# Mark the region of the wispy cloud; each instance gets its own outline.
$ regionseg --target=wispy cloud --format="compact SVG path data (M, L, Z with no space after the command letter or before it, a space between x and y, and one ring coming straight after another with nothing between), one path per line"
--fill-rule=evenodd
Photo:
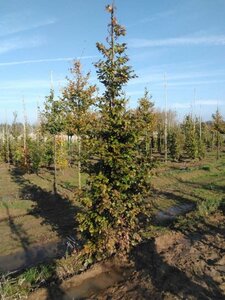
M224 46L225 44L225 35L216 35L212 36L204 36L198 37L194 36L190 37L179 37L175 38L159 39L130 39L129 42L129 46L133 48L157 47L181 46L195 46L199 45L212 46Z
M50 58L38 59L28 60L18 61L4 62L0 62L0 67L3 66L10 66L17 65L32 64L39 63L52 62L69 61L73 61L75 59L80 59L78 60L87 59L92 59L97 57L99 56L93 55L89 55L91 56L73 57L68 57Z
M125 26L128 28L143 24L144 24L157 20L168 17L174 14L175 12L175 10L167 10L169 11L165 11L159 12L150 17L143 18L134 23L130 24L131 25Z
M187 109L191 107L191 104L180 102L174 102L176 103L171 103L170 107L172 108L181 109Z
M34 37L30 38L16 38L4 40L0 42L0 54L7 53L7 52L19 49L30 48L36 47L41 45L44 43L44 39L39 37Z
M196 105L207 106L212 106L221 105L225 105L225 101L218 100L214 99L209 100L211 99L207 100L197 100L196 103L195 101Z
M175 102L170 104L170 107L174 109L189 109L195 107L195 110L198 107L202 107L200 108L207 107L214 107L218 105L223 106L225 106L225 102L220 100L214 99L201 99L203 100L198 100L194 103L193 104L193 100L184 102Z
M169 87L173 87L193 85L193 86L197 85L212 84L225 83L225 79L223 79L225 76L225 71L221 69L217 70L203 71L199 71L200 67L195 70L195 66L192 65L188 66L181 66L185 71L181 71L179 66L177 72L172 65L164 66L163 65L158 67L153 68L149 71L148 69L142 69L135 73L140 77L134 79L129 82L129 86L144 84L150 84L156 86L163 86L164 74L166 69L168 70L173 69L173 72L168 72L167 77Z
M8 14L2 17L0 23L0 37L7 36L13 34L19 33L25 31L39 28L45 26L54 24L57 20L56 19L52 17L39 20L35 20L34 16L28 12L23 12L19 13L14 13Z
M178 87L191 86L196 87L194 86L209 85L215 85L223 83L225 83L225 80L213 79L211 80L203 80L187 81L178 81L169 83L169 87L171 88L172 87L176 88Z
M50 78L49 80L35 79L36 80L30 79L32 80L15 80L1 81L0 84L0 90L21 90L34 89L49 88L50 86Z

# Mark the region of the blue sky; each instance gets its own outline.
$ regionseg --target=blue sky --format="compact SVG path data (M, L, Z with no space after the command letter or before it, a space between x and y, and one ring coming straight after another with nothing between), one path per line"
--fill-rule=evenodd
M168 107L176 110L180 118L192 108L197 115L201 113L204 119L209 119L218 106L221 112L225 118L225 0L160 0L156 1L144 0L116 0L118 21L127 27L127 35L125 40L128 44L128 54L132 65L138 77L130 82L126 88L130 107L135 107L138 99L143 93L145 86L151 92L156 107L163 108L165 104L163 77L166 72L167 81ZM107 34L107 25L109 17L104 8L108 1L78 0L37 0L10 0L6 1L0 0L0 121L11 120L13 111L17 111L22 120L22 99L24 98L29 122L35 121L37 103L41 106L50 88L50 73L53 72L54 84L56 91L65 84L65 77L69 75L69 70L72 59L81 57L84 71L91 70L92 74L91 78L92 82L96 82L96 75L93 65L100 57L95 45L96 41L104 42Z

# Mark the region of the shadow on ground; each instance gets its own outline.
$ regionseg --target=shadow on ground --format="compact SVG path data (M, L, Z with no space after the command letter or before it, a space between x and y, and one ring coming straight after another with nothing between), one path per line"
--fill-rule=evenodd
M148 241L138 246L138 247L133 254L133 257L135 262L136 270L142 274L140 282L143 284L145 280L150 280L153 285L154 289L150 286L150 291L147 287L141 289L137 294L142 295L143 299L148 299L149 296L158 296L154 299L224 299L225 296L219 287L218 283L213 280L213 278L205 274L198 275L192 274L184 271L184 266L179 267L179 265L168 264L168 260L166 260L163 253L159 254L154 241ZM138 291L138 285L136 287ZM155 292L151 294L153 290Z
M34 208L29 211L29 214L43 219L43 223L51 226L52 230L56 231L59 236L60 237L64 238L68 235L75 235L77 228L76 215L80 210L80 208L70 201L59 194L55 194L51 192L47 191L36 185L32 184L29 180L25 180L22 175L23 175L20 171L15 168L11 170L11 176L13 180L20 186L20 199L28 199L34 201Z

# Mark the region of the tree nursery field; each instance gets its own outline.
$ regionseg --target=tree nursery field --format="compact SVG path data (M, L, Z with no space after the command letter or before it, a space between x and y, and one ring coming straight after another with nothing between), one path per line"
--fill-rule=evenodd
M69 75L64 81L65 85L56 91L52 82L49 94L45 98L42 109L37 110L38 120L35 124L28 123L25 105L23 122L19 121L15 111L11 122L0 123L0 296L1 300L22 299L189 299L225 299L225 138L225 121L219 108L212 112L210 120L206 121L192 110L182 118L177 118L177 113L171 109L157 109L149 90L145 88L135 108L129 108L125 88L129 82L137 77L129 62L127 45L123 40L126 36L126 28L120 25L116 17L116 9L114 3L105 7L109 16L106 43L97 42L98 60L94 63L97 83L93 83L92 74L83 72L81 60L77 59L72 64Z
M124 298L157 297L163 293L169 297L191 295L197 297L199 290L204 296L210 295L215 297L224 295L223 254L225 250L224 235L224 219L223 214L225 174L224 170L225 162L225 154L222 152L221 158L215 162L214 153L197 162L171 162L164 166L159 166L152 169L151 194L146 201L148 209L148 219L140 220L142 224L139 232L144 242L134 248L136 257L131 256L130 260L121 263L120 259L114 262L109 259L108 265L101 267L101 272L96 275L96 288L91 284L92 273L89 279L84 285L85 277L80 279L77 287L76 276L68 286L67 282L61 283L64 278L77 273L77 269L82 266L76 260L74 248L70 256L65 256L67 248L66 243L71 239L76 240L76 233L77 228L76 213L82 207L74 196L77 184L74 180L76 171L70 168L64 171L63 177L59 176L59 194L56 199L52 199L52 174L47 170L43 169L39 175L18 173L13 167L9 170L7 164L1 164L1 196L0 217L1 249L0 261L6 270L21 272L25 267L30 268L35 264L42 268L43 264L48 266L48 271L43 274L35 272L35 267L27 270L33 270L30 278L26 271L16 277L16 282L12 279L4 279L1 286L3 299L9 299L17 295L24 295L42 285L42 280L48 285L49 278L59 283L64 293L80 294L104 300L106 296L114 295L115 299L120 299L122 294ZM101 273L107 273L108 268L116 274L111 281L102 282ZM47 287L35 292L44 294L46 299L49 292ZM205 271L208 275L209 286L205 287ZM28 286L22 281L27 277L31 282ZM160 271L160 260L162 261L165 274ZM190 285L186 286L186 280L190 280ZM51 288L58 295L58 289ZM99 290L103 290L100 294L96 295ZM58 248L58 244L62 245L62 249ZM156 279L154 271L158 274ZM176 285L179 278L179 286Z

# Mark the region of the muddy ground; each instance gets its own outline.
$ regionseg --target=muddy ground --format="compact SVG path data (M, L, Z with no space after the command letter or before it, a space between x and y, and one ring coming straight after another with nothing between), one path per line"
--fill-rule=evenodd
M98 294L92 295L91 299L97 299L101 300L105 299L169 299L225 299L225 215L219 213L211 217L197 228L195 232L183 233L179 231L173 231L157 238L146 242L142 244L134 251L133 258L135 262L135 270L131 276L123 282Z
M133 250L128 259L134 265L128 265L117 259L113 262L106 262L95 265L89 270L64 281L60 286L54 285L38 290L30 296L29 300L38 299L42 300L53 299L60 299L64 300L73 299L92 299L107 300L112 299L116 300L123 299L135 300L142 299L170 300L175 299L225 299L225 214L221 212L209 217L204 222L200 223L191 231L182 232L181 230L175 229L156 238L145 241Z

